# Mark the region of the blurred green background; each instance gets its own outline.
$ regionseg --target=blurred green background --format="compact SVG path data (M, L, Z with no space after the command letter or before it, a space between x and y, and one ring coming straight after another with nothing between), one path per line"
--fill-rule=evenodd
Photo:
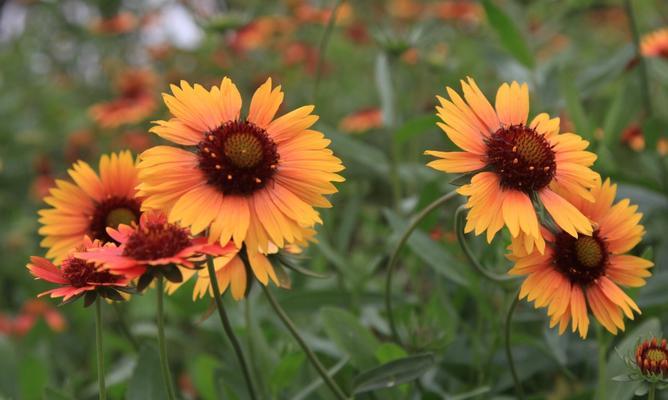
M151 121L167 117L159 95L181 79L212 86L227 74L237 83L247 106L252 91L269 76L282 85L286 95L283 111L305 104L315 104L319 128L333 141L332 147L347 167L332 209L323 211L325 223L301 264L330 277L320 280L292 274L292 289L275 292L308 341L348 392L357 387L359 373L408 354L431 353L418 382L359 394L359 399L514 399L502 342L503 316L514 293L476 275L459 250L453 230L454 202L432 214L410 239L395 276L393 296L405 349L390 343L383 302L385 259L412 214L451 188L451 178L425 167L424 149L454 149L434 123L435 96L470 75L491 99L502 81L516 80L529 82L532 116L543 111L562 118L562 131L574 131L588 139L599 157L594 169L619 183L619 194L640 206L648 233L635 252L652 258L656 265L646 287L631 292L644 312L618 338L592 330L587 341L548 328L545 312L522 302L514 321L513 349L525 389L535 399L594 399L601 357L606 364L607 399L631 399L634 385L608 380L624 371L614 346L626 352L640 334L660 334L668 319L668 165L666 160L668 124L668 57L638 57L626 2L609 0L475 1L364 0L339 3L335 0L231 1L211 0L81 1L0 0L0 369L0 399L92 399L97 397L92 311L77 303L58 308L53 300L33 301L48 285L32 280L25 267L30 255L42 255L36 212L54 179L64 178L71 163L81 158L95 166L101 153L129 148L136 154L159 140L147 133ZM172 370L184 399L246 399L241 373L208 300L191 301L191 283L167 299L167 332ZM224 296L233 322L245 348L263 399L332 399L256 286L239 304ZM154 295L151 291L124 304L104 306L107 381L112 399L160 399L165 398L155 348ZM661 0L631 1L639 36L668 25L668 2ZM503 273L511 264L503 257L508 237L498 237L491 247L478 238L470 240L482 262Z

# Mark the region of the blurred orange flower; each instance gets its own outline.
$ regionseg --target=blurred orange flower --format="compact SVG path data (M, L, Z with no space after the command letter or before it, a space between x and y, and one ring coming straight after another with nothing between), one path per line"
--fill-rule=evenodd
M231 37L229 44L232 49L238 53L244 53L268 46L274 38L282 34L286 34L292 31L292 25L288 19L282 17L268 16L263 16L252 21L236 31Z
M94 20L90 25L90 30L94 33L112 35L126 33L131 31L138 25L138 21L134 14L127 12L121 12L109 18L99 18Z
M142 69L132 69L124 72L120 77L116 85L119 97L111 101L99 103L90 107L89 112L90 116L101 126L105 128L114 128L121 125L139 122L146 118L153 112L156 107L156 101L153 95L152 90L155 84L155 76L150 70Z
M341 120L339 127L341 130L347 133L363 133L372 129L376 129L383 126L383 120L382 111L376 107L371 108L367 108L348 115Z
M643 36L640 46L641 48L641 54L646 57L653 57L668 58L668 28L662 28Z
M428 14L443 20L457 20L472 23L476 23L480 21L483 11L479 3L468 0L451 0L449 1L441 1L433 3L430 3Z
M39 318L43 318L50 329L55 332L61 332L66 328L67 324L65 319L61 313L54 307L42 300L30 299L24 303L18 316L12 316L8 314L0 314L0 334L8 335L25 336L34 326L38 322Z

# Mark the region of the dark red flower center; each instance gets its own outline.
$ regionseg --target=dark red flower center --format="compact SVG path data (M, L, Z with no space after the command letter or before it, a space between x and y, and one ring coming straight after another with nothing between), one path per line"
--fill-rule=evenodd
M182 250L191 245L192 243L187 230L170 223L154 222L148 222L133 233L125 244L123 255L137 260L146 261L172 257L178 254Z
M592 236L588 236L580 234L577 239L565 232L560 232L556 237L554 252L553 262L557 269L573 283L585 286L590 284L605 273L608 257L607 249L604 240L600 237L597 229Z
M64 276L69 282L72 287L78 288L90 285L94 285L115 283L119 281L121 277L117 275L112 274L107 271L99 270L95 264L75 257L68 257L62 262L61 269Z
M97 239L103 242L110 242L117 243L106 233L106 228L109 227L116 229L120 223L128 225L139 220L141 203L137 199L114 196L96 204L89 226L89 233L92 239Z
M556 171L555 154L550 144L543 135L538 133L533 129L521 124L501 128L485 140L487 147L487 162L499 176L502 188L522 191L528 193L542 189L550 183Z
M205 138L198 145L199 168L203 171L209 184L215 187L224 194L231 195L249 195L263 187L270 181L276 170L279 159L276 145L265 130L248 121L228 121L215 130L205 134Z

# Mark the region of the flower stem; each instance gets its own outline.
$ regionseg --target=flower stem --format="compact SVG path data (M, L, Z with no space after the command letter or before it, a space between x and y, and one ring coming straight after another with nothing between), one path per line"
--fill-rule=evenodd
M656 383L651 383L649 388L648 395L648 400L655 400L656 394Z
M641 83L641 90L645 110L648 115L652 115L652 108L650 90L647 65L645 57L641 54L640 43L640 36L633 8L630 0L625 0L625 6L629 24L633 39L635 51L639 64L639 71Z
M171 375L168 364L164 331L164 312L163 308L164 284L164 278L161 276L157 278L157 314L158 336L159 355L164 382L166 386L169 400L175 400L176 398Z
M319 84L321 80L325 54L337 16L339 8L344 0L337 0L332 10L324 32L319 44L318 53L318 57L316 65L314 86L313 93L313 102L316 103Z
M519 299L519 292L514 295L513 300L511 304L506 318L505 331L505 350L515 388L516 394L519 399L522 400L525 398L523 389L520 381L518 377L512 354L511 347L511 327L512 317L518 303Z
M115 311L117 315L117 318L120 329L124 335L130 343L135 352L139 352L140 348L139 344L137 340L134 336L129 328L125 319L124 313L121 307L119 302L113 302L112 304Z
M464 211L467 209L462 205L456 210L455 217L455 227L454 227L457 237L460 246L464 252L468 260L481 275L492 281L501 283L509 281L514 279L511 275L499 275L489 271L480 264L477 259L472 253L466 241L466 238L462 224L465 217Z
M398 255L410 236L412 232L416 229L420 222L434 210L456 196L456 191L452 191L437 199L422 210L415 216L400 238L390 258L386 267L385 302L387 316L393 340L401 346L401 340L397 330L393 314L391 293L392 287L392 279L395 266L398 260Z
M324 381L339 400L347 400L349 398L330 376L325 368L321 363L314 352L310 349L299 333L296 327L289 317L281 307L266 286L260 285L262 288L271 305L282 321L302 348L305 353Z
M603 329L598 324L597 326L596 333L597 337L598 357L598 379L597 394L596 398L601 400L606 399L606 391L607 383L606 375L607 359L606 355L607 351L607 343Z
M240 344L234 332L224 307L217 280L217 278L212 257L207 257L207 266L211 285L219 316L223 326L224 330L232 345L240 365L246 383L250 398L255 400L256 396L250 373Z
M102 323L101 300L99 296L98 296L95 302L96 304L96 341L97 363L98 382L99 392L99 400L106 400L106 389L104 371L104 358L103 353L102 330Z

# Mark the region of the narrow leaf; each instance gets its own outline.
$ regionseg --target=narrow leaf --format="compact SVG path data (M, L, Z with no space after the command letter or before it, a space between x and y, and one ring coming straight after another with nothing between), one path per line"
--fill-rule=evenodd
M512 20L509 16L504 13L502 9L498 7L490 0L483 0L482 3L488 20L490 24L498 34L502 44L517 60L529 68L533 68L535 61L527 45L525 40L517 27L517 22Z
M354 395L379 389L391 388L418 378L435 364L435 359L432 353L426 353L407 357L395 360L375 368L363 372L354 379L353 388Z

